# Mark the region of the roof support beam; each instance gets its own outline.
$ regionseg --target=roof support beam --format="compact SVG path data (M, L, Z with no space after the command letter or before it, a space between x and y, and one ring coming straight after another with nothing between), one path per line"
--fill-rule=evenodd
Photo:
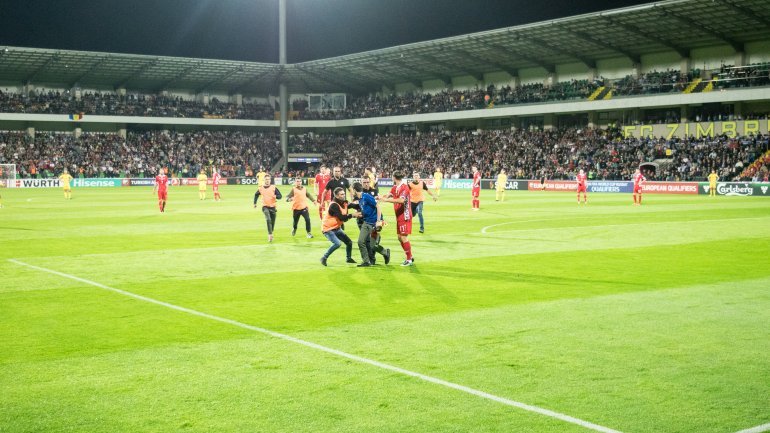
M203 61L199 61L194 64L186 68L175 76L169 80L160 85L156 90L158 92L166 89L172 84L180 80L186 76L191 72L199 67L203 64Z
M741 5L736 4L731 1L727 0L717 0L735 10L741 14L765 26L766 27L770 27L770 19L764 16L760 15L756 12L745 7Z
M99 59L85 72L71 82L68 87L73 87L81 82L80 81L87 77L113 56L109 55L104 56Z
M689 49L684 48L670 41L652 33L648 32L633 24L625 22L621 23L609 16L602 15L601 17L603 18L612 25L634 33L665 46L675 51L683 58L689 58L690 54Z
M744 43L735 40L731 38L723 33L710 28L687 17L674 13L669 10L659 6L655 6L652 10L656 10L660 14L667 17L671 17L685 24L690 27L707 33L721 40L731 46L736 52L745 52Z
M573 58L580 61L584 64L590 69L596 68L596 64L595 60L586 58L577 54L573 52L568 51L552 45L541 39L535 37L529 36L519 33L515 33L516 36L522 39L529 40L546 49L554 52L561 55Z
M350 70L354 70L359 67L363 70L360 72L351 72L345 68L345 65L334 65L335 69L331 70L326 69L329 65L321 66L322 70L315 72L325 73L327 77L332 77L334 80L334 74L339 76L335 79L339 82L344 76L344 80L352 80L355 84L356 88L361 89L368 93L373 86L384 83L395 86L393 79L393 74L380 68L372 68L357 64L353 68L351 65ZM341 66L344 72L337 74L336 72Z
M243 90L251 85L255 84L261 80L265 77L275 72L275 69L271 69L269 70L258 74L252 78L250 78L239 84L234 87L230 88L229 94L234 94L241 93Z
M581 31L573 30L565 27L561 27L559 29L573 36L599 46L608 48L621 54L628 58L635 64L641 63L641 57L638 53L633 53L629 51L610 43L602 41Z
M150 68L158 64L160 59L156 58L147 62L138 69L123 79L113 85L115 89L122 88L127 83L133 79L138 77Z
M528 55L510 47L508 47L495 43L486 42L484 40L471 37L470 39L484 46L507 54L511 56L520 58L535 64L541 67L550 73L555 73L555 65L546 63L535 57Z
M222 75L208 82L202 86L196 89L195 92L197 94L209 89L213 85L221 82L235 74L244 70L244 65L240 65L228 71Z
M420 56L431 62L446 68L450 70L458 69L458 65L443 61L436 58L428 54L420 54ZM483 74L465 69L461 68L464 73L472 77L478 81L483 81Z
M421 83L410 78L402 74L394 74L381 68L374 68L363 65L355 65L358 67L366 71L369 75L367 75L368 80L364 79L363 81L367 87L372 85L371 84L372 79L368 77L374 76L374 79L380 82L388 82L388 84L395 85L393 81L395 75L395 80L400 80L400 82L409 82L417 87L421 87ZM353 78L352 76L348 76L349 78Z
M341 90L345 90L354 89L363 90L365 94L369 90L359 85L355 84L354 85L343 83L329 76L327 73L307 68L297 65L295 65L296 68L305 73L315 77L321 80L339 87Z
M451 77L439 74L437 74L433 71L423 68L419 66L415 66L411 65L406 62L395 59L391 59L386 62L396 65L398 65L404 68L413 70L430 75L434 79L440 80L445 86L449 86L452 82ZM403 77L408 82L419 88L422 87L422 82L414 79Z
M53 64L60 60L60 52L56 52L40 67L26 77L23 82L26 83L31 83L40 73Z
M518 76L518 70L510 68L510 67L495 61L486 59L471 53L465 50L461 49L452 49L453 52L459 53L468 58L476 62L489 64L507 73L512 76Z

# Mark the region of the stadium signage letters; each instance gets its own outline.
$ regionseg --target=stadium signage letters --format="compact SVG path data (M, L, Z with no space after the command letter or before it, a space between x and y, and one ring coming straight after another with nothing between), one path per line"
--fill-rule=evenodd
M589 181L587 185L589 192L606 193L625 193L632 192L632 182L626 181Z
M84 179L78 178L73 180L73 186L78 187L111 187L120 186L122 183L121 179L107 178L86 178Z
M505 190L519 190L523 188L527 181L525 180L506 180ZM497 181L490 179L484 179L481 183L482 189L487 189L492 190L496 189L497 185ZM429 188L432 185L428 184Z
M515 180L510 180L506 182L505 189L508 190L519 190L519 182L521 181Z
M734 138L740 135L759 134L767 134L770 127L770 120L745 120L741 121L731 121L709 122L666 124L656 125L631 125L623 127L623 134L626 138L631 137L639 138L644 137L663 137L670 139L675 136L679 137L694 136L697 138L706 137L712 137L723 134L729 137Z
M128 185L131 186L154 186L155 182L154 178L132 178L127 180L129 181Z
M472 179L444 179L443 184L443 188L448 189L471 189L472 185Z
M669 182L650 182L643 185L643 192L650 193L680 194L698 194L698 182L681 182L677 183Z
M247 185L258 185L258 179L256 178L243 177L239 177L234 179L234 184Z
M577 191L577 183L573 181L546 181L544 185L537 181L528 181L528 190L536 190L557 191Z
M717 183L717 194L721 195L734 196L752 196L754 191L750 183Z
M45 188L60 187L61 183L59 179L16 179L16 188Z
M195 186L199 185L197 178L181 178L180 180L179 178L179 183L183 186ZM217 184L222 185L227 184L227 179L225 178L220 178L219 183ZM213 179L209 178L208 178L206 183L208 184L206 185L213 185Z

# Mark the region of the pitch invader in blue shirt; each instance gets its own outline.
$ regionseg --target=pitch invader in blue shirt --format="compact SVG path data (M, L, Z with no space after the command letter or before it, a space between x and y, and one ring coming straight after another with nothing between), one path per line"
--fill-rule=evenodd
M382 226L382 212L379 204L372 195L363 193L363 185L357 182L353 184L354 197L358 200L358 205L362 214L362 221L358 241L358 245L362 259L362 263L357 267L371 267L375 252L382 254L385 259L385 263L388 264L390 257L390 251L379 245L379 230Z

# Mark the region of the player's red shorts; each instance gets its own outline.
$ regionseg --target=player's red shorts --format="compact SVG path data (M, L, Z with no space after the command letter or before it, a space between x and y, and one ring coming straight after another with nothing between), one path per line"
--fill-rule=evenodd
M325 189L322 193L318 194L317 198L317 202L320 203L327 202L331 201L331 191Z
M472 189L472 197L477 198L479 197L480 193L480 189Z
M159 189L158 194L158 199L161 200L167 200L167 191L160 191Z
M396 226L398 236L399 235L410 235L412 230L412 219L404 220L403 217L397 217Z
M635 186L633 192L635 194L641 194L643 188L640 186Z
M213 183L212 186L212 190L216 192L217 190L218 192L219 184L217 183Z
M582 185L578 184L577 188L577 192L584 192L584 194L587 190L587 186L586 185Z

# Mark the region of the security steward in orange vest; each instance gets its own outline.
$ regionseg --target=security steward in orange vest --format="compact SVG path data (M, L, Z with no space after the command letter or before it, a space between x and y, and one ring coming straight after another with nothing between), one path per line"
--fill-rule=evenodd
M343 242L346 244L346 254L347 258L346 262L355 264L356 262L352 257L352 250L353 244L351 240L343 230L341 225L347 220L360 217L360 211L353 214L348 214L348 207L349 203L345 200L346 190L341 187L337 187L333 192L333 199L329 204L323 218L322 225L322 231L324 235L332 244L320 260L322 265L327 266L327 260L332 253L340 247Z
M315 200L313 196L302 184L302 178L298 177L294 179L294 186L291 191L287 196L286 201L292 203L293 217L293 224L292 237L296 234L298 223L300 216L304 217L307 235L305 236L309 239L312 239L311 226L308 208L308 197L315 205Z
M262 212L264 213L267 225L268 235L268 242L273 242L273 231L276 219L276 204L277 200L282 198L282 195L275 185L271 185L271 175L266 175L264 179L264 183L259 187L254 196L253 204L256 209L258 199L261 195L263 201Z

